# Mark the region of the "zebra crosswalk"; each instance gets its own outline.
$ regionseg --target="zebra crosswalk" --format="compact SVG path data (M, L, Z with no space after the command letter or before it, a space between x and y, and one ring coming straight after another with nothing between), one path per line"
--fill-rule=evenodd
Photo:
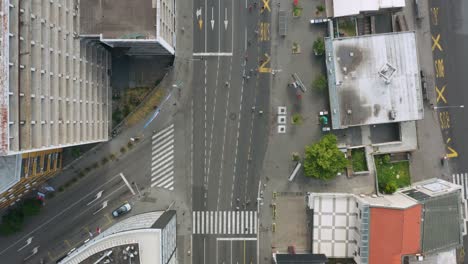
M459 173L455 174L452 174L452 183L462 186L462 191L463 207L464 213L463 213L465 225L463 226L465 227L468 220L467 218L468 214L468 204L467 206L468 200L468 173ZM463 229L463 235L467 235L467 231L464 227Z
M151 172L151 187L155 187L164 188L170 190L174 190L174 125L172 124L152 136L152 149Z
M231 235L244 234L242 235L251 234L257 234L257 211L193 211L193 234L212 234Z

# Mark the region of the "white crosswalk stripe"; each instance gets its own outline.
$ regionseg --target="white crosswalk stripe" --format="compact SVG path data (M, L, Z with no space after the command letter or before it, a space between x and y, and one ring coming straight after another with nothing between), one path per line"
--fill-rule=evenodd
M231 235L235 235L239 234L246 235L255 235L257 231L257 211L194 211L192 215L192 222L193 234L205 234L222 235L226 234Z
M152 136L152 145L151 176L151 187L157 187L172 190L174 189L174 125L172 124Z
M468 218L468 204L467 206L468 200L468 173L458 173L456 174L452 174L452 183L462 186L462 197L463 203L462 207L464 211L463 215L464 217L463 234L463 235L467 235L466 224L468 221L467 216Z

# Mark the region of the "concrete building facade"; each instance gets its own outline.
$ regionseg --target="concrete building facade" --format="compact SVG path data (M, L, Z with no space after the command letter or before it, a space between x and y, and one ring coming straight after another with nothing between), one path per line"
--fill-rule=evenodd
M2 0L0 18L1 27L0 62L0 155L9 155L104 141L108 140L110 97L111 92L109 78L111 59L110 53L99 42L79 38L79 0L52 0L48 1L34 0L29 1L11 0Z
M81 11L80 16L80 36L86 38L93 38L98 39L103 43L112 48L120 48L125 51L126 55L135 56L168 55L174 55L176 43L176 25L175 21L176 4L175 0L80 0L80 7Z

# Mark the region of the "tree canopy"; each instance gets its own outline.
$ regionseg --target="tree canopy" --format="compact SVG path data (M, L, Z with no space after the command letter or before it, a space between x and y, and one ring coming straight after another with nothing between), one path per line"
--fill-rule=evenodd
M305 147L304 170L304 174L309 177L312 177L325 180L334 178L338 173L343 171L346 167L348 165L348 161L345 157L343 153L338 149L337 144L337 139L335 135L331 134L327 134L318 142L314 144Z

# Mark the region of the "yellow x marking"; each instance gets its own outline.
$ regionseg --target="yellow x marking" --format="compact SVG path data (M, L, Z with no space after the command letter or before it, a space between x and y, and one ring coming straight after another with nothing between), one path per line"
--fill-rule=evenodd
M444 90L445 92L446 86L445 84L439 91L439 88L436 86L435 88L437 93L437 97L436 102L438 103L441 98L444 103L447 103L447 101L443 94Z
M436 47L441 51L443 51L443 50L439 42L440 40L440 35L439 33L435 39L433 35L432 37L431 35L433 43L432 48L432 50L433 52Z
M266 59L260 66L258 70L261 73L269 73L271 72L271 68L264 67L270 62L270 58L268 54L267 53L263 54L265 55Z
M263 9L262 7L261 12L262 14L264 10L265 11L266 8L270 13L271 11L269 4L270 0L262 0L263 2Z

